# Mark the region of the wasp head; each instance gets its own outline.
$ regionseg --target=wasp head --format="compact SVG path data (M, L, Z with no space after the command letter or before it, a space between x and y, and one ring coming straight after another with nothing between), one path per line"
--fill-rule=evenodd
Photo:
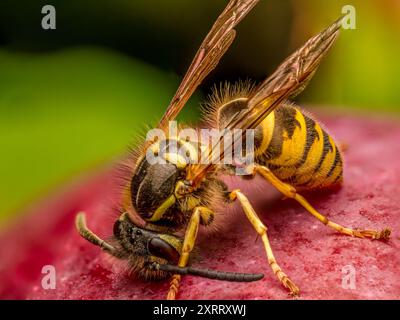
M158 233L141 228L132 223L126 214L122 214L118 220L114 224L113 232L115 240L117 241L121 258L127 259L134 273L143 278L151 278L155 279L164 278L167 274L160 271L156 271L151 268L152 263L156 262L163 264L177 264L179 259L182 245L182 240L175 236L168 234L164 234Z

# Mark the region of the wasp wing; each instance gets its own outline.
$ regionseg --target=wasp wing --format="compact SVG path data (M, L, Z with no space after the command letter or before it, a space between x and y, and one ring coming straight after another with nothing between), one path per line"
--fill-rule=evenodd
M309 82L319 66L322 60L327 54L338 36L342 21L344 17L341 17L331 25L320 33L310 39L300 48L290 56L278 67L276 71L263 82L259 86L248 100L248 107L241 117L234 119L230 126L233 128L247 129L256 128L265 118L269 114L285 100L295 96L302 92Z
M259 0L231 0L227 6L217 19L212 28L203 41L174 96L171 101L158 126L160 128L164 128L168 126L168 122L175 119L178 114L196 89L207 75L216 67L221 58L230 46L235 37L235 32L234 28L248 13L256 4Z
M231 120L225 129L242 129L244 135L246 129L254 129L276 108L285 100L298 94L305 88L323 59L331 48L338 35L344 17L341 17L331 25L320 33L310 39L300 48L290 56L278 67L276 71L257 87L247 101L247 109L242 110L238 115ZM194 165L190 167L189 179L195 183L199 183L206 173L214 169L216 165L210 164L205 165ZM208 149L210 154L215 154L216 149L220 154L219 159L222 159L226 150L220 148L221 138L220 142Z

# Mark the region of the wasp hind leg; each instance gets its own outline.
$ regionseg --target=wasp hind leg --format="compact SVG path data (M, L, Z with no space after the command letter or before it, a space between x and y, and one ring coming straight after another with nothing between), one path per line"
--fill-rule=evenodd
M279 180L267 167L263 166L255 166L255 171L259 173L279 191L287 197L295 200L301 204L304 208L321 222L326 225L334 229L339 232L350 236L362 238L379 239L387 240L390 236L391 232L390 229L386 228L381 231L371 230L358 230L344 227L336 223L331 221L325 216L320 213L314 208L312 207L306 199L297 193L296 189L292 186Z
M282 270L278 264L275 258L268 238L267 232L267 228L262 222L257 215L246 196L238 190L233 190L229 196L232 201L238 199L248 219L251 223L256 231L260 236L263 242L268 260L268 262L272 269L274 273L278 278L282 285L287 288L292 296L298 296L299 292L299 289L293 282Z

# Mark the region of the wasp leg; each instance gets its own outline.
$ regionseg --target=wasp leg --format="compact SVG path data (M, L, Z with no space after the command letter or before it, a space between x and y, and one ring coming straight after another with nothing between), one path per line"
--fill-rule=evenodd
M201 224L205 226L209 226L214 220L215 216L214 212L210 209L206 207L199 207L200 209L200 220Z
M338 224L329 220L328 218L321 214L314 208L310 205L306 199L297 193L296 189L292 186L279 180L267 167L263 166L256 166L255 171L259 173L269 182L277 189L287 197L291 198L295 200L301 204L305 209L315 217L324 224L332 228L341 233L355 237L363 238L367 237L373 239L383 239L385 240L389 238L391 233L390 229L386 228L381 231L369 230L357 230L345 227Z
M75 224L76 228L81 236L91 243L100 247L105 251L113 255L118 257L119 256L116 249L111 245L104 240L99 237L89 229L87 227L86 222L86 218L85 213L81 212L79 212L76 217L75 220Z
M297 296L299 293L299 289L288 276L284 273L279 265L278 265L273 253L268 237L267 232L267 228L261 221L246 196L238 190L235 190L230 193L229 197L232 200L238 199L248 219L251 223L258 234L260 235L263 242L268 260L268 262L272 269L274 273L278 278L281 283L289 290L292 296Z
M211 214L211 210L205 207L196 207L194 209L186 230L183 243L182 250L178 264L179 267L186 267L188 262L190 253L194 247L197 235L199 224L201 220L204 224L209 223ZM179 290L179 284L181 279L181 275L176 274L172 276L170 284L170 288L167 297L168 300L174 300Z

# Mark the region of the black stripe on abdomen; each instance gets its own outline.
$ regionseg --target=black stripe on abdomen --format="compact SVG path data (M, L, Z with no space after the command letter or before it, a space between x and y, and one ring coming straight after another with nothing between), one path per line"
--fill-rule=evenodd
M271 140L269 146L264 154L266 160L269 160L277 158L282 154L283 136L285 130L290 140L294 134L295 126L302 127L296 118L296 109L292 107L288 106L279 106L274 112L274 128Z

